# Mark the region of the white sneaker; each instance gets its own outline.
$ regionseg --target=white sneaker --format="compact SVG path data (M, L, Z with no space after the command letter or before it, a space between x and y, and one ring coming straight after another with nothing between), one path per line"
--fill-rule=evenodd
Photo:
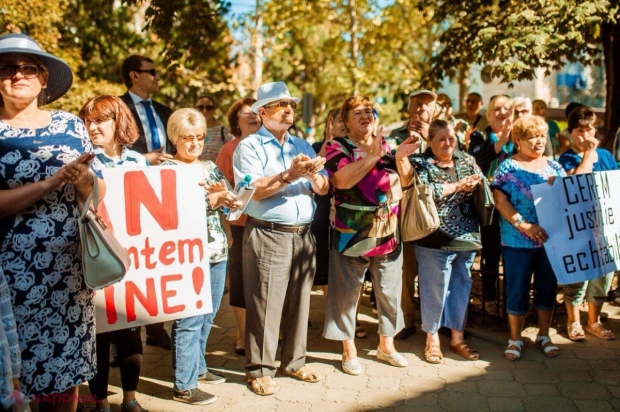
M400 353L396 352L392 353L393 354L388 354L384 352L378 347L376 353L376 358L379 360L384 361L389 363L393 366L400 367L404 367L408 366L408 362Z

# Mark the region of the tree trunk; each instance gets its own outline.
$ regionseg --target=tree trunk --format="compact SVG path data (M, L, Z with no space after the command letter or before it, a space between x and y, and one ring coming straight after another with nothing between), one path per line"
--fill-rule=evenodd
M469 67L461 66L459 69L458 80L459 92L458 99L459 97L458 103L458 107L455 111L455 113L465 112L465 101L467 96L469 92L469 88L471 84L469 77L470 73Z
M254 30L251 39L251 48L253 51L253 71L252 86L254 98L258 88L259 88L262 83L263 67L263 43L264 43L262 34L263 16L263 12L261 2L261 0L256 0L256 18Z
M620 23L604 23L602 26L602 34L604 53L604 60L606 80L606 90L605 135L601 142L601 146L611 151L618 160L620 155L620 151L615 151L616 147L616 137L620 124Z
M356 0L349 0L350 28L351 41L350 44L350 49L352 68L353 94L359 94L358 68L359 50L359 46L357 36L358 26L356 4Z

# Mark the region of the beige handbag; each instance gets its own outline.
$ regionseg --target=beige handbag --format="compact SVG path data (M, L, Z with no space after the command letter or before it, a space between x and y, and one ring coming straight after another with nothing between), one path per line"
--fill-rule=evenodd
M83 207L78 221L81 246L82 264L85 282L90 289L101 289L123 279L130 265L130 259L126 251L108 230L108 228L97 213L97 209L99 201L98 190L98 178L91 172L94 181L93 188ZM91 200L93 201L94 211L90 209Z
M401 238L403 242L414 241L425 237L435 231L439 226L440 222L431 187L423 184L414 168L413 173L413 185L403 191L403 196L400 202L400 209L399 213L400 217Z

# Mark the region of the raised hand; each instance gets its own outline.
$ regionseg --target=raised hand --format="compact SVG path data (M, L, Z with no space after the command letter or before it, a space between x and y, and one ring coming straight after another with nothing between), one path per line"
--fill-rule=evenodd
M396 150L395 157L396 161L400 161L401 159L406 158L417 151L422 144L412 136L410 136L404 141L400 144Z

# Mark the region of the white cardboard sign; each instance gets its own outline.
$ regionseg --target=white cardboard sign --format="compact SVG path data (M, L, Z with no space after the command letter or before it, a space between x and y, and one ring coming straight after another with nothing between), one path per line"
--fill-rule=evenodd
M549 236L545 249L560 285L576 283L597 278L620 268L620 170L574 175L556 180L552 186L545 183L532 186L532 192L540 225L545 229Z
M100 205L100 215L107 216L115 236L128 252L131 259L131 267L123 281L96 292L96 333L106 332L158 322L188 317L212 312L209 266L209 257L207 253L207 228L204 189L198 183L203 180L201 167L187 165L138 168L110 168L103 171L107 189L103 206Z

